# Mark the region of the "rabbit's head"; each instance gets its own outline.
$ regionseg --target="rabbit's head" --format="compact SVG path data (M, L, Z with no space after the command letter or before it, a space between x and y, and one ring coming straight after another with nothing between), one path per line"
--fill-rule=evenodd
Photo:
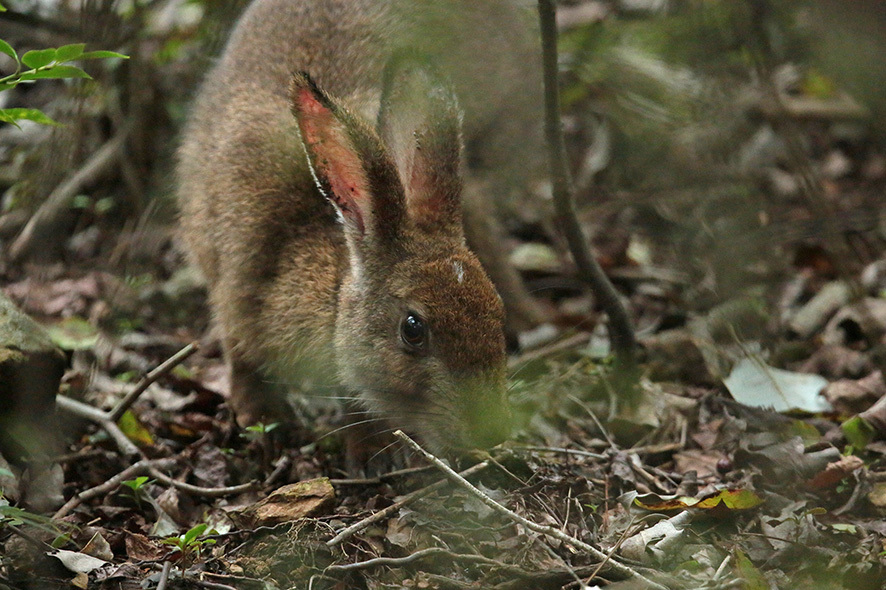
M490 446L506 438L510 430L510 416L505 396L506 361L502 302L475 255L466 248L461 225L461 161L460 114L454 94L423 65L410 59L387 68L377 131L316 86L306 74L295 75L291 87L292 106L316 184L337 210L347 245L347 268L340 286L334 343L341 384L357 392L365 407L390 422L390 426L417 434L431 449L442 452Z

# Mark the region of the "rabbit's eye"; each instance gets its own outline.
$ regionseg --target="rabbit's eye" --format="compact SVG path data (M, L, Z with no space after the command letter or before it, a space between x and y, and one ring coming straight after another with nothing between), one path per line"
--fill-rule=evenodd
M423 319L417 314L413 312L408 312L400 326L400 334L402 342L411 350L418 351L425 346L427 338L427 331Z

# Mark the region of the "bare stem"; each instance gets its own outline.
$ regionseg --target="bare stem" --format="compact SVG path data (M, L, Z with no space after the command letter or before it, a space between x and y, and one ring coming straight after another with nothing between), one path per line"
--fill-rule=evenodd
M577 219L573 202L570 174L566 162L564 141L561 127L557 64L557 42L556 11L552 0L539 0L538 5L541 28L545 107L545 128L549 154L549 164L552 178L553 196L558 226L562 228L577 267L580 279L590 286L609 318L610 345L621 368L632 369L635 365L635 335L630 319L614 287L590 251L587 240Z

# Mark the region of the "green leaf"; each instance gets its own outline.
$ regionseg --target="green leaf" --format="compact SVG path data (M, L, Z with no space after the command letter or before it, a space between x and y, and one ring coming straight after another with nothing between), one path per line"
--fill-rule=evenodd
M854 416L844 422L841 426L844 435L851 445L857 449L863 450L873 439L876 432L875 428L863 418L859 416Z
M0 109L0 123L9 123L14 124L19 120L29 120L40 124L51 125L60 125L55 121L37 109L19 108L11 108L9 109Z
M5 12L7 9L2 5L4 4L0 3L0 12Z
M0 39L0 52L4 53L13 59L18 63L19 60L17 54L13 48L4 40Z
M30 68L36 69L44 67L53 62L56 58L56 49L48 48L49 49L33 50L27 52L22 56L21 60L24 65Z
M89 209L92 205L92 198L87 195L77 195L72 198L71 203L71 209Z
M79 43L75 44L71 44L60 47L57 50L55 60L60 63L67 62L79 58L84 53L85 43Z
M137 445L141 447L153 445L154 441L153 437L150 431L142 425L135 414L131 410L127 410L118 421L118 425L126 436Z
M36 71L30 71L23 74L20 79L24 81L40 79L60 79L79 78L92 79L85 71L75 66L65 65L59 65L48 69Z
M114 58L129 59L129 56L115 52L111 51L103 51L98 51L86 52L79 56L79 59L99 59Z
M139 476L132 480L127 480L122 482L122 484L130 488L134 491L137 491L147 483L149 482L149 478L146 476Z
M205 523L201 523L192 528L186 532L183 538L185 545L190 545L206 530L207 526Z

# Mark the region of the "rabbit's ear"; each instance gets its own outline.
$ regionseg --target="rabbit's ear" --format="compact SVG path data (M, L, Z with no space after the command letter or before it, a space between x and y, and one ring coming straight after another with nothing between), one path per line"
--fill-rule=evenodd
M405 219L405 196L395 166L374 130L342 107L317 86L306 73L294 75L291 86L291 108L297 122L312 174L320 190L335 206L346 229L346 236L356 247L367 238L384 242L395 241Z
M411 54L403 54L391 60L386 69L378 123L379 131L395 162L405 191L408 215L415 224L424 229L460 235L462 231L461 216L461 114L455 94L421 57Z

